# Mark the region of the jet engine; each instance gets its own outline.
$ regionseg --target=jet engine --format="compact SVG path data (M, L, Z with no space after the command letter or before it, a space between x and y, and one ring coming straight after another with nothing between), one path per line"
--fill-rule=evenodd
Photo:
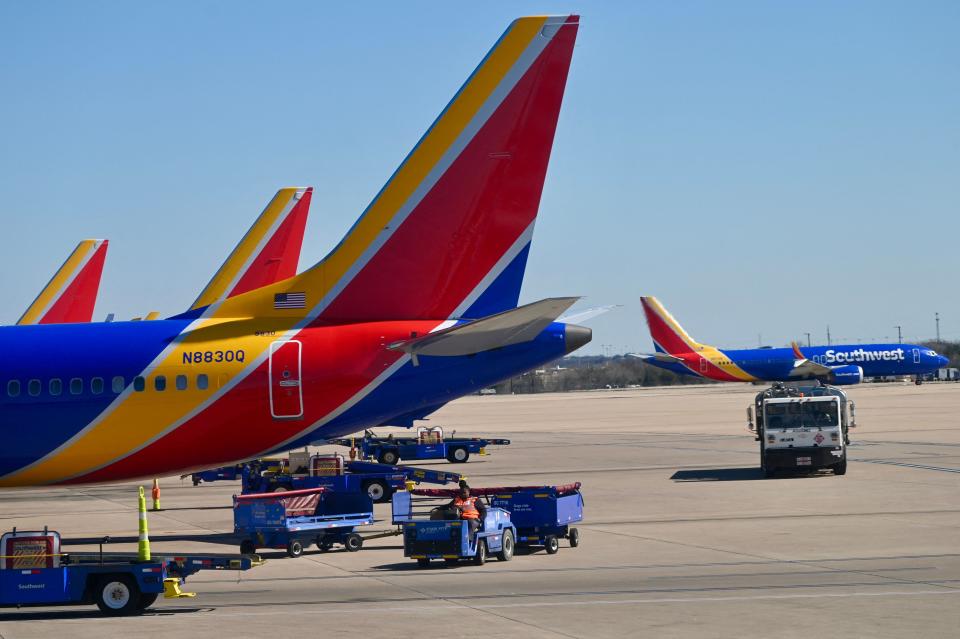
M837 385L852 385L861 383L863 380L863 369L857 365L846 365L833 368L829 377L829 383Z

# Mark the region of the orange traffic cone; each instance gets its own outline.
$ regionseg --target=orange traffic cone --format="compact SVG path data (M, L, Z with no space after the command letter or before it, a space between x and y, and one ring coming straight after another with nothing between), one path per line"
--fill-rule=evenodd
M161 511L160 502L160 489L158 479L155 478L153 481L152 495L153 503L152 511Z

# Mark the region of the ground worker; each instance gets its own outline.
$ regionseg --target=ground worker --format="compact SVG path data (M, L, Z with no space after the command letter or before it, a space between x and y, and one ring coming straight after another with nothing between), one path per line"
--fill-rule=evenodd
M481 527L486 515L486 510L481 499L470 496L470 490L465 481L461 481L458 495L450 502L449 506L457 507L460 511L460 519L467 522L470 529L471 535L477 532Z

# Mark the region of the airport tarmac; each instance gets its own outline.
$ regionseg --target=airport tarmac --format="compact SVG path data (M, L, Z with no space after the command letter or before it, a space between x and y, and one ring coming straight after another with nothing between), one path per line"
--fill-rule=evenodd
M0 637L183 636L337 636L548 637L752 637L757 636L956 637L960 620L960 384L864 385L849 390L858 407L848 474L762 479L757 444L745 427L745 410L758 388L744 384L461 399L438 412L430 422L465 435L508 436L514 444L462 466L438 465L465 472L474 486L582 481L586 505L581 547L572 550L564 540L557 555L519 554L512 562L422 569L403 557L398 537L371 541L359 553L309 551L298 560L267 551L268 564L246 573L201 573L187 582L197 599L160 601L142 617L103 619L93 607L0 611ZM136 539L136 485L125 485L4 491L0 495L0 529L51 526L72 542L107 535ZM149 515L153 552L233 551L202 539L232 531L230 497L238 485L228 481L198 486L171 477L162 481L164 511ZM378 515L389 521L389 506L377 505ZM136 543L114 544L116 550L135 550Z

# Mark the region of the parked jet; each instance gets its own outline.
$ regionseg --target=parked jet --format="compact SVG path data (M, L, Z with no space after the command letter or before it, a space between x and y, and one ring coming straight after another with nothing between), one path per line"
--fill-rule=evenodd
M577 16L523 18L513 22L342 240L323 261L293 278L210 303L166 320L0 328L0 432L6 433L0 452L0 486L104 482L189 472L288 449L416 414L558 358L591 341L590 329L553 321L574 303L572 298L549 299L516 308L579 22ZM63 394L48 392L53 380L62 381Z
M860 383L864 377L921 375L933 372L947 364L949 360L927 347L909 344L871 344L816 346L801 349L795 342L791 348L768 348L737 350L724 350L697 342L688 334L655 297L641 298L656 353L638 356L648 363L680 374L693 375L719 381L789 381L803 379L818 379L827 383L839 385Z
M16 325L76 323L91 321L96 301L109 242L102 239L90 239L81 241L20 318Z

